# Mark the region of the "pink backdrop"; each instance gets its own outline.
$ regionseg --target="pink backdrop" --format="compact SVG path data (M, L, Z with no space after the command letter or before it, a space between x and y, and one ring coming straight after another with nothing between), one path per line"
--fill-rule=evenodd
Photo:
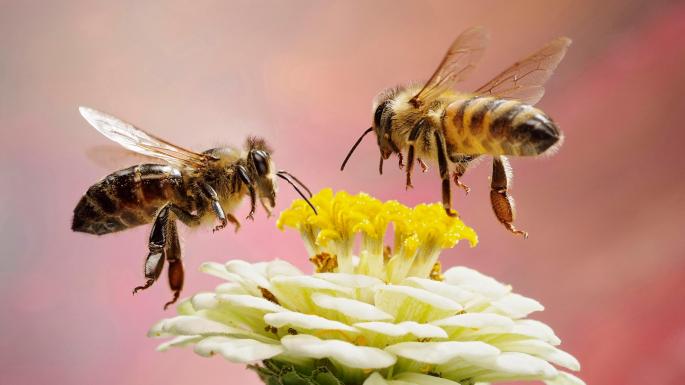
M317 190L324 187L369 192L382 199L394 198L408 204L439 200L439 181L435 172L415 176L415 190L405 192L401 173L389 164L385 176L376 174L378 152L373 139L362 144L345 173L337 171L345 152L371 119L370 100L383 87L428 77L451 40L468 25L485 25L494 38L480 68L464 88L473 89L511 63L560 34L575 39L540 105L562 126L568 140L556 157L540 160L513 160L520 227L532 234L526 241L508 235L492 216L488 201L488 164L471 171L463 180L473 188L468 198L456 191L456 206L465 221L478 230L482 242L475 250L462 245L444 254L445 265L465 264L512 284L517 291L540 300L548 309L536 317L551 324L583 366L581 376L590 384L682 384L685 380L685 244L682 225L685 191L682 118L685 106L685 3L661 1L562 1L462 2L195 2L190 6L184 2L48 2L34 1L3 3L0 13L0 153L1 293L0 384L258 384L255 375L220 358L203 359L184 349L159 354L145 332L156 320L172 314L160 308L169 296L165 281L133 298L130 290L140 282L148 228L98 238L69 231L72 208L88 186L109 172L88 161L84 150L107 142L80 117L76 106L84 104L113 113L176 142L200 150L219 144L240 144L248 133L264 135L276 148L275 160ZM307 269L303 247L296 232L280 233L260 210L254 223L247 223L237 236L230 231L183 231L188 293L211 288L217 281L195 271L202 261L241 258L254 261L282 257ZM283 185L277 209L284 209L296 195Z

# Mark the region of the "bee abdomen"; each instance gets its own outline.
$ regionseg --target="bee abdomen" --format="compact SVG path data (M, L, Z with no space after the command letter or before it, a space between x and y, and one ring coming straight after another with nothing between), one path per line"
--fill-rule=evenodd
M179 171L169 166L146 164L121 170L109 175L99 182L90 187L75 208L72 226L72 230L96 234L100 235L123 230L143 224L151 222L157 210L167 201L181 202L185 194L183 179Z
M452 102L446 109L445 122L451 153L468 154L513 155L537 155L542 153L557 142L560 137L559 131L552 121L539 109L515 100L502 99L488 96L472 96Z

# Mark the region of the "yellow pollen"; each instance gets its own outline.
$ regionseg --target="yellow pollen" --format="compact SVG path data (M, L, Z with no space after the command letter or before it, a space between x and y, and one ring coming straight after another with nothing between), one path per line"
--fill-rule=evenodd
M315 266L317 272L334 272L371 275L389 282L399 282L409 275L442 280L440 264L435 264L441 250L452 248L461 240L468 240L473 248L478 241L475 231L463 223L460 218L448 216L441 204L420 204L412 208L393 200L383 202L364 193L352 195L344 191L334 192L330 189L323 189L309 200L317 208L318 216L303 199L295 200L290 207L282 212L277 222L278 228L282 230L286 227L294 228L300 232L305 242L311 261ZM385 246L388 230L392 230L390 246Z
M315 265L317 273L336 272L338 267L337 259L335 255L332 255L326 252L322 252L311 258L309 260Z

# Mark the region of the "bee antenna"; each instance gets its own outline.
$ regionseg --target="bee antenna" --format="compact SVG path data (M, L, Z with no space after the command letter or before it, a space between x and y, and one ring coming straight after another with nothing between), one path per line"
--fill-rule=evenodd
M288 182L296 191L307 203L312 209L317 216L319 214L318 213L316 209L313 205L309 200L302 192L288 177L281 173L277 173L276 175L281 178Z
M340 170L343 171L346 164L352 154L365 136L369 133L373 131L373 127L371 127L364 131L364 132L355 143L350 150L344 160L341 166Z
M284 170L281 170L276 173L278 174L283 174L291 178L301 187L307 192L310 198L311 198L313 194L311 192L304 183L300 181L300 180L290 173Z

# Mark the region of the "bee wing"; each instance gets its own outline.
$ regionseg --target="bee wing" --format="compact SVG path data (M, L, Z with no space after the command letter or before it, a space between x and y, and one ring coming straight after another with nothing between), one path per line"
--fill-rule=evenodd
M172 144L151 134L145 132L126 122L105 113L86 107L81 106L79 110L83 117L95 128L106 137L131 151L147 156L163 160L171 164L176 166L197 168L205 165L209 159L208 155L196 153Z
M431 77L421 90L411 100L412 104L421 104L425 101L433 98L456 83L465 79L472 71L482 56L489 39L487 31L482 27L472 27L461 33L454 41L448 50L440 64Z
M564 56L571 42L569 38L559 37L528 57L514 64L483 86L475 91L479 94L491 95L503 98L520 100L528 104L534 105L541 99L545 91L543 85L550 77Z
M161 161L157 158L143 155L138 153L134 153L122 147L112 144L108 144L104 145L97 145L89 147L85 151L87 158L95 164L103 168L108 170L125 168L126 167L137 164L152 163L158 163Z

